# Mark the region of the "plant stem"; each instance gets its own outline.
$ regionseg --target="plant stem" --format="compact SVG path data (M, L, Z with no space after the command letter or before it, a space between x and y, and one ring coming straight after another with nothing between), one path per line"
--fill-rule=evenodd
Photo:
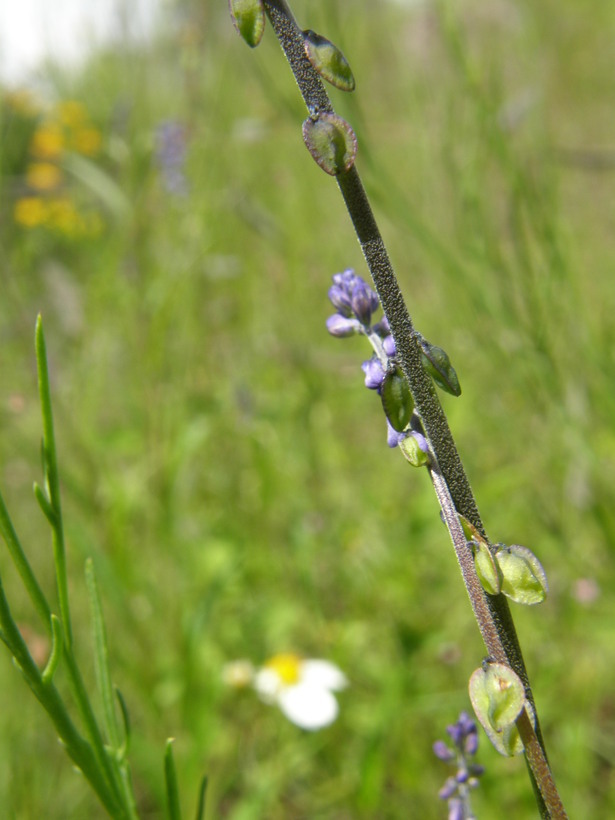
M435 462L430 474L455 549L471 604L487 649L492 659L508 664L523 681L527 699L536 710L529 681L508 603L503 595L488 596L480 585L459 517L463 515L486 537L480 514L447 421L431 381L421 365L421 350L391 263L357 170L355 166L336 177L396 344L397 357L407 380ZM306 57L303 36L285 0L264 0L265 9L288 61L309 112L332 112L333 108L320 79ZM526 751L526 759L542 818L562 818L566 816L551 774L537 716L535 730L523 709L518 724Z

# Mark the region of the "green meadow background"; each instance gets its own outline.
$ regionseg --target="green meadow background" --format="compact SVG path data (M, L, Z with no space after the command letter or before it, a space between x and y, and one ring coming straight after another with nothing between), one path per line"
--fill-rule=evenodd
M330 276L348 267L368 275L336 184L315 165L301 141L304 106L270 27L254 52L235 35L224 0L187 0L174 6L158 38L146 45L115 44L72 73L48 65L39 99L47 106L79 101L100 138L99 150L58 157L62 189L91 229L19 222L18 201L27 195L32 134L45 114L25 106L16 89L3 88L0 227L0 487L41 583L54 601L50 536L30 490L40 476L40 425L33 341L35 317L42 312L48 344L68 544L68 564L77 647L87 681L94 687L93 653L83 569L86 556L94 559L107 621L113 675L130 709L134 782L143 818L164 817L162 754L166 737L173 736L185 816L193 816L200 776L209 774L207 818L258 819L445 818L446 806L436 795L450 771L430 749L468 704L467 681L485 653L428 478L386 447L384 417L377 398L363 388L360 364L370 353L361 339L335 340L325 332ZM339 44L353 67L358 87L352 96L331 90L335 108L358 132L358 165L417 328L450 353L464 388L461 398L442 398L491 540L531 546L546 567L551 595L541 607L513 609L557 783L571 818L615 817L615 199L615 5L597 0L462 0L446 3L293 0L299 23ZM4 651L0 658L0 801L2 817L77 820L104 816L82 778L74 772L46 717ZM315 734L304 733L249 691L232 690L221 680L224 664L243 657L258 665L280 650L333 660L350 679L336 724ZM487 770L473 801L478 818L538 816L523 760L500 758L482 736L477 759ZM187 137L187 196L168 194L156 160L155 130L167 119L183 124ZM3 548L0 569L14 613L41 663L47 658L43 631Z

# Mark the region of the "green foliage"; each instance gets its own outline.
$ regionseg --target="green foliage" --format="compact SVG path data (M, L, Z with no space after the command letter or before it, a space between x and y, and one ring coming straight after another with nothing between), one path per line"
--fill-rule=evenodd
M209 773L206 816L235 818L344 817L440 817L441 763L431 755L431 743L467 704L466 682L481 647L426 477L386 449L381 406L361 385L362 340L335 343L324 331L330 273L363 264L338 193L308 159L297 131L303 113L272 36L252 54L235 36L224 4L184 4L184 23L151 46L98 54L78 75L52 75L57 98L83 100L103 137L102 153L91 161L110 186L78 164L71 169L75 204L101 214L101 231L76 235L17 225L12 217L33 124L4 102L1 131L12 163L1 167L0 486L41 587L51 601L54 584L47 520L29 494L40 474L40 428L31 340L33 317L44 314L61 470L74 644L85 657L94 657L83 565L92 556L106 620L113 686L120 686L131 716L131 761L139 810L162 817L165 795L161 750L172 735L184 816L192 816L202 771ZM571 816L609 818L615 813L612 670L615 656L610 600L615 579L613 322L615 291L609 210L612 176L592 171L612 137L606 104L615 13L610 4L592 4L592 14L572 1L489 5L468 0L458 5L294 3L298 18L340 45L352 65L360 95L341 95L335 104L357 131L361 148L357 162L377 209L419 329L449 350L464 385L463 398L443 401L492 538L533 545L548 573L551 595L539 609L516 612L559 787ZM6 655L0 658L0 690L11 707L0 718L0 802L7 815L71 819L102 816ZM223 687L220 672L227 661L246 657L257 663L283 649L336 660L351 680L335 725L306 736L253 696ZM477 816L535 817L522 760L511 764L483 745L477 757L488 769L474 800ZM182 199L166 194L154 160L154 128L169 117L187 124L189 194ZM0 568L7 598L41 670L52 647L3 550ZM56 671L53 682L65 693L68 680ZM95 690L93 661L84 685Z

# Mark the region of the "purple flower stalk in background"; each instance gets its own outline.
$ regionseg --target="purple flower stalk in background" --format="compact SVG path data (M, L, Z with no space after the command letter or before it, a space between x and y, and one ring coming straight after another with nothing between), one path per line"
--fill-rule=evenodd
M165 188L168 193L178 196L186 196L188 192L188 184L185 174L185 164L187 149L187 128L177 121L169 120L163 122L157 127L155 135L155 159Z
M433 751L440 760L455 764L457 768L455 775L448 778L439 793L440 799L447 800L449 809L448 820L475 820L470 805L470 790L477 787L479 778L483 773L483 767L469 761L477 752L478 744L477 726L466 712L462 712L457 722L447 727L447 732L452 741L454 748L450 748L444 741L436 741L433 746Z

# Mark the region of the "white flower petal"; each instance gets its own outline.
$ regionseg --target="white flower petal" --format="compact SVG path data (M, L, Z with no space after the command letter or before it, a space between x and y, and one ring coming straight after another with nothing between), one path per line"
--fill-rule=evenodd
M310 659L303 661L301 668L301 682L333 691L339 691L347 687L348 681L346 677L340 669L334 664L324 660Z
M254 676L254 688L262 700L268 704L272 704L276 702L279 692L282 687L282 683L279 676L274 670L265 667L258 670Z
M296 685L284 688L279 694L277 701L281 710L288 719L296 725L306 730L313 731L323 728L331 724L337 718L339 707L335 698L327 689L305 683L300 683Z

